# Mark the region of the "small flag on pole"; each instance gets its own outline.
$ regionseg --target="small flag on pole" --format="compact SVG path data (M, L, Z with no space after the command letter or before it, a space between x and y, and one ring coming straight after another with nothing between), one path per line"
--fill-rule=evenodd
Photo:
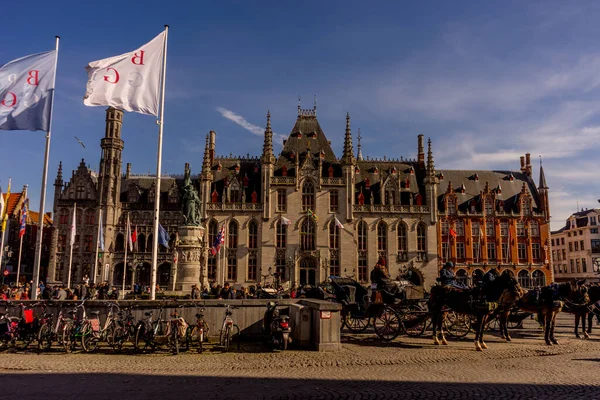
M48 131L50 125L51 103L54 86L54 76L56 65L56 50L30 55L11 61L4 65L0 66L0 97L1 101L0 112L0 130L15 130Z
M168 233L164 227L159 223L159 235L158 240L159 244L165 246L163 247L169 248L169 237Z
M99 243L100 251L104 252L105 249L104 248L103 226L102 217L102 210L100 210L100 217L99 236Z
M70 231L70 244L72 247L75 243L76 231L76 207L73 208L73 213Z
M134 230L131 234L131 242L135 245L137 241L137 224L134 228Z
M127 214L127 220L126 235L128 239L128 250L131 251L133 250L133 243L131 229L130 223L129 214Z
M318 218L314 212L310 209L307 210L307 215L312 218L315 222L318 222Z
M335 223L336 227L338 227L340 229L344 229L344 227L342 223L341 223L337 217L333 217L335 218Z
M291 225L292 221L289 219L285 217L281 216L281 221L282 225Z
M19 231L19 238L23 237L26 231L27 215L28 199L26 199L23 204L21 215L21 223Z
M223 222L223 224L220 231L216 237L215 238L213 245L211 249L211 254L214 256L219 253L221 245L224 243L225 239L225 225Z
M159 106L159 98L165 38L165 32L162 32L150 42L133 51L120 55L96 61L90 62L86 68L88 75L88 79L84 101L85 106L111 106L122 110L144 114L158 116Z
M449 231L450 236L452 236L454 238L458 237L457 236L457 232L452 228L450 228Z

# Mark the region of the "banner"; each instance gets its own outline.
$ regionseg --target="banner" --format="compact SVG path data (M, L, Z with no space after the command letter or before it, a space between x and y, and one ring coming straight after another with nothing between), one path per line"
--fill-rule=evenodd
M56 51L52 51L34 54L14 60L0 67L0 130L18 130L49 131L52 94L54 87L53 79L56 66Z
M84 101L85 106L111 106L126 111L158 116L161 76L164 53L164 31L150 42L131 52L101 60L90 62L86 68L88 75L88 79Z
M76 233L76 207L73 208L73 213L71 226L70 231L70 244L72 247L75 243Z

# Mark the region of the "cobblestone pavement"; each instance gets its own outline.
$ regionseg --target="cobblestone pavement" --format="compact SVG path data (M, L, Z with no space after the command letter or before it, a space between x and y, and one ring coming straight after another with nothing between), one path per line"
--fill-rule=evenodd
M472 335L463 340L451 340L449 346L432 346L430 338L413 338L401 337L390 343L382 343L373 339L373 335L344 335L343 351L333 353L321 353L306 351L267 352L258 344L243 344L240 352L222 353L217 350L196 354L173 356L165 354L137 355L37 353L0 354L0 385L5 396L18 395L33 398L90 399L107 398L145 399L159 396L163 399L177 398L310 399L342 398L353 399L418 398L454 399L477 398L569 399L600 398L599 366L600 358L600 326L589 340L575 339L572 334L573 316L562 315L557 329L560 346L546 346L534 321L526 321L526 329L514 331L514 341L507 344L492 334L487 336L489 351L475 352Z

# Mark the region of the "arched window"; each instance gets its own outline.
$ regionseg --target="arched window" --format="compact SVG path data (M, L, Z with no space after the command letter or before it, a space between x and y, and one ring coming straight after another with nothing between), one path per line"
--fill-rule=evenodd
M387 251L387 225L384 221L380 221L377 225L377 247L378 251L382 253L386 253Z
M455 278L457 282L462 284L464 285L468 285L468 274L466 270L462 269L461 269L456 272L456 278Z
M146 242L146 236L143 234L139 234L137 238L137 248L139 252L146 252L146 247L147 249Z
M287 224L286 226L280 218L276 226L277 231L276 234L276 248L278 248L282 249L286 247L287 239Z
M310 251L315 250L315 234L316 228L315 223L312 218L306 217L301 224L300 237L301 251Z
M357 228L358 232L358 271L359 281L363 282L367 281L367 275L368 270L367 263L367 251L368 227L365 221L360 221Z
M331 220L329 226L329 248L332 249L339 249L340 243L340 230L338 226L336 224L336 220Z
M256 221L255 220L251 220L248 226L248 248L251 249L256 249L258 246L258 225Z
M315 188L313 182L309 180L306 180L302 188L302 207L303 211L311 210L314 211L315 201Z
M400 223L399 223L397 227L398 245L398 252L401 253L405 253L408 251L407 240L407 225L402 222Z
M218 234L218 224L216 220L212 219L211 219L208 226L208 245L212 247Z
M545 276L543 272L539 270L535 270L532 274L532 287L542 287L546 285L546 283Z
M531 215L531 202L530 198L526 197L521 201L521 209L522 215L527 216Z
M232 220L229 224L228 227L228 240L227 245L229 249L233 249L237 248L238 244L238 226L237 222Z
M536 221L531 221L530 224L530 236L533 237L539 237L540 234L539 229L539 223Z
M523 220L518 220L517 223L517 236L520 237L524 237L526 236L526 232L525 225Z
M149 234L147 240L147 244L146 248L148 252L151 252L153 248L153 234Z
M87 209L85 212L85 223L89 225L93 225L96 223L95 214L96 216L95 210L91 209Z
M521 287L526 288L530 288L531 286L530 277L528 271L524 270L521 270L518 274L518 282Z
M456 198L453 196L449 196L448 195L446 204L447 210L446 208L447 215L456 215Z
M420 223L417 227L417 251L420 252L426 252L427 250L427 227L422 223Z
M473 272L472 277L472 281L477 284L481 283L483 279L483 271L479 269L475 269Z
M118 252L124 251L124 236L122 233L118 233L116 237L115 244L115 251Z
M61 209L59 217L59 224L62 225L67 225L69 222L69 211L66 209Z

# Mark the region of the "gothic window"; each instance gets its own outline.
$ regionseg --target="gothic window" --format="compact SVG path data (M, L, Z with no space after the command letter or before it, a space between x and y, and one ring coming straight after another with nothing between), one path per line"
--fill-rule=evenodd
M76 186L76 199L82 199L86 198L85 187L85 186L81 184Z
M277 248L281 249L286 247L287 237L287 225L283 224L281 220L279 220L276 225L277 229L276 234L276 248Z
M471 233L473 237L479 237L480 235L480 223L476 221L472 221L471 226Z
M540 234L539 229L539 223L536 221L531 221L530 224L530 236L533 237L539 237Z
M87 209L85 212L85 223L88 225L93 225L96 223L95 218L95 210L91 209Z
M258 226L257 221L253 220L249 222L248 229L248 248L251 249L256 249L258 246Z
M366 255L359 255L358 262L358 271L359 281L362 282L366 282L367 280L367 271L368 273L367 260Z
M230 281L236 281L237 279L237 257L234 255L230 255L227 259L227 280Z
M231 188L230 190L230 194L229 201L232 202L240 202L240 190L237 188Z
M538 263L541 262L541 250L540 243L532 243L532 258L534 263Z
M257 272L258 268L257 267L258 263L257 262L257 257L255 253L249 255L248 262L248 272L247 277L248 281L257 281Z
M455 224L456 230L456 235L460 237L465 236L465 230L464 221L460 220L457 220Z
M508 221L504 220L500 222L500 231L501 237L506 238L509 236L509 225Z
M377 248L379 252L387 252L387 225L384 221L380 221L377 226Z
M522 215L527 216L531 215L531 200L527 197L525 197L521 202L521 207Z
M217 269L216 267L217 263L217 258L212 256L208 258L208 265L207 269L208 269L207 273L209 281L215 281L217 276Z
M447 215L456 215L456 198L453 196L448 196L447 199L446 209Z
M315 223L312 218L307 217L303 221L301 225L300 237L301 249L303 251L310 251L315 250L315 234L316 228Z
M228 226L228 239L227 246L229 249L233 249L237 248L238 244L238 225L236 221L230 221L229 225Z
M276 273L279 273L279 276L282 281L286 281L287 280L286 269L286 260L284 255L279 254L276 258L275 265L276 269Z
M492 243L487 242L487 256L489 261L496 261L497 258L496 253L496 244L492 242Z
M313 183L309 179L303 184L302 191L302 207L303 211L311 210L314 211L315 199L315 188Z
M287 210L287 193L286 189L278 189L277 192L277 212L286 212Z
M535 270L532 274L532 276L531 283L533 287L541 287L546 286L546 281L545 276L543 272L539 270Z
M520 270L518 274L518 282L521 287L525 288L529 288L531 287L531 283L530 278L528 271L524 270Z
M465 246L464 242L457 242L456 245L456 257L458 261L464 261L465 257Z
M493 220L488 220L486 224L486 235L488 238L496 236L495 235L495 228Z
M91 235L85 235L84 250L84 251L89 252L91 252L93 247L93 236Z
M442 236L447 236L449 233L449 224L448 220L443 220L441 226L441 232Z
M340 247L340 230L338 226L336 224L335 220L331 220L329 226L329 248L332 249L339 249Z
M144 234L139 234L137 239L137 243L138 251L143 253L144 252L146 251L146 238Z
M69 213L67 209L62 209L60 212L59 220L59 224L62 225L67 225L69 222Z
M526 236L526 232L525 225L523 220L518 220L517 223L517 236L520 237L524 237Z
M362 221L361 221L358 226L358 250L361 251L367 251L367 236L368 228L366 222Z
M520 263L526 263L527 261L527 253L526 244L524 243L518 243L518 259Z
M336 190L331 190L329 194L330 205L329 207L331 212L337 213L339 208L339 202L338 191Z
M399 223L397 227L398 245L398 252L401 253L406 253L408 249L407 242L407 228L406 224L402 223ZM447 231L447 220L446 222L446 233Z
M66 235L60 235L58 236L57 251L59 252L63 252L65 251L66 243Z
M146 249L147 249L148 252L151 252L153 248L153 234L149 234L148 236Z
M427 228L423 223L419 223L417 227L417 251L420 252L426 252L427 250Z
M394 186L394 180L392 180L386 185L385 190L385 204L388 205L395 205L397 204L396 200L396 190Z
M115 244L115 251L118 252L124 251L124 236L122 233L118 233L116 237Z
M214 244L216 237L218 234L218 224L216 220L212 219L211 219L208 226L208 245L212 247Z

